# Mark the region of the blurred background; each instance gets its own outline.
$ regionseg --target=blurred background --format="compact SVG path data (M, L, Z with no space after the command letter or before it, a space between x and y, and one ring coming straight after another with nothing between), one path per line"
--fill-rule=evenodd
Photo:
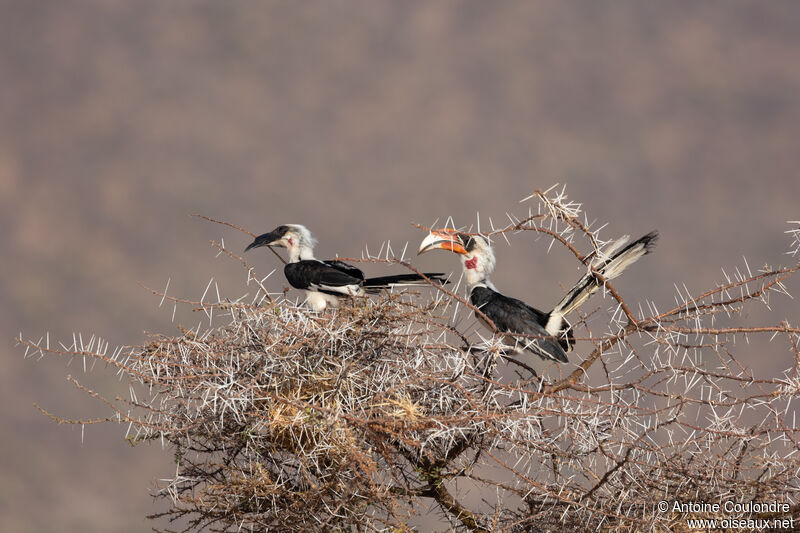
M20 334L35 340L46 333L71 345L73 333L94 334L124 346L143 342L147 332L178 334L177 324L193 327L204 318L188 311L176 315L137 283L162 289L170 279L170 294L199 300L212 276L226 297L255 292L240 265L217 255L207 242L215 238L239 253L250 240L238 232L188 216L195 212L264 232L282 223L304 223L317 235L319 257L353 257L390 239L395 250L416 247L423 235L410 222L429 224L452 215L458 225L507 221L506 213L525 215L521 198L560 182L598 224L608 222L604 237L661 230L659 248L614 284L631 304L650 298L663 308L673 303L673 282L701 293L747 258L750 266L790 264L786 220L800 220L800 4L793 2L443 2L242 2L0 1L0 282L2 358L0 377L0 531L131 532L151 530L145 516L164 508L148 495L155 482L173 473L172 455L158 445L131 447L124 441L125 426L59 426L35 410L34 403L69 419L109 414L64 379L69 374L107 396L127 396L127 386L101 365L85 375L82 361L25 359L14 339ZM527 233L497 244L496 286L542 308L553 304L580 272L573 258ZM792 364L784 347L740 345L742 360L774 374ZM798 305L787 298L772 300L774 312L743 317L754 324L797 319ZM454 257L443 253L419 257L419 267L459 271ZM262 276L280 265L270 253L247 255ZM279 271L266 284L277 292L286 284Z

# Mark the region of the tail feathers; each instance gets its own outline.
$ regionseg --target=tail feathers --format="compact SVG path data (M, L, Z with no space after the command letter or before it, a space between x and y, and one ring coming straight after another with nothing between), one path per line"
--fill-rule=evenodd
M403 285L407 286L412 285L423 286L429 284L423 277L417 274L402 274L398 275L384 276L365 279L363 285L364 289L368 292L378 292L383 289L390 288L397 285ZM444 284L448 283L444 273L424 273L425 276L431 280L440 284Z
M558 341L554 341L546 338L540 339L520 339L517 344L518 349L521 348L532 352L544 360L551 360L563 363L568 363L568 358L563 348Z
M593 258L591 264L594 268L599 268L607 261L614 256L616 252L626 244L630 239L630 235L624 235L608 245L602 250L592 252Z
M653 231L620 249L619 248L628 238L624 238L613 244L611 257L603 261L599 259L593 266L606 280L610 280L618 276L629 266L643 256L653 251L658 237L657 231ZM570 290L553 310L550 319L554 324L581 305L600 287L600 281L593 272L589 272L579 280L577 284ZM551 329L548 322L548 331Z
M599 266L594 266L603 276L607 280L613 279L623 272L623 270L643 256L653 251L658 237L657 231L653 231L638 239L620 250L610 254L611 258Z

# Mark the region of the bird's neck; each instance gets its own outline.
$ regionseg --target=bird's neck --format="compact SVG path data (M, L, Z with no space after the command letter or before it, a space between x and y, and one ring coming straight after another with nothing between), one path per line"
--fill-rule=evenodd
M294 246L289 249L289 263L295 263L301 260L314 260L313 248L305 244L299 244L296 246Z
M488 288L495 291L497 290L493 283L487 278L489 277L485 277L480 280L471 284L468 279L468 285L470 292L475 288L479 287Z
M487 287L494 290L496 289L486 273L479 272L475 269L465 269L465 279L470 290L476 287Z
M467 261L464 265L464 272L466 281L470 288L471 288L481 283L488 281L488 274L482 269L476 268L477 264L473 261Z

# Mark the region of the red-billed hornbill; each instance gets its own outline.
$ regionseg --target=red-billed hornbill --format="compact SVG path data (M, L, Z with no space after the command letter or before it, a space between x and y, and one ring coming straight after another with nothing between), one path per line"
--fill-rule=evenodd
M313 249L316 241L306 227L296 224L280 225L271 232L259 235L244 251L263 246L274 246L287 248L290 258L284 269L284 274L291 286L304 291L306 296L306 302L314 311L320 311L329 306L338 307L340 295L351 296L377 292L398 285L420 284L424 280L419 274L405 274L370 278L366 278L360 269L338 260L321 261L314 258ZM442 273L424 273L429 279L445 284Z
M460 255L470 294L470 302L493 322L498 331L540 337L536 338L515 338L511 335L506 335L506 340L511 341L519 352L526 349L546 360L567 362L566 352L572 348L574 341L570 324L565 317L579 306L601 286L601 280L591 271L584 275L551 311L545 313L517 299L506 296L498 292L488 277L495 267L495 257L488 239L481 235L469 235L451 230L432 230L420 245L419 254L437 248L451 251ZM592 266L606 281L615 278L626 268L653 249L659 233L654 231L625 246L628 237L620 238L592 262ZM476 312L479 320L489 327L483 318Z

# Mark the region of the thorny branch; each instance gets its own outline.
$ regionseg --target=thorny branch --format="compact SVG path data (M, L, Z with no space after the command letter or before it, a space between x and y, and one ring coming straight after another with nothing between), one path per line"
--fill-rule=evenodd
M191 301L149 289L160 298L213 315L217 325L184 331L177 337L153 336L141 346L111 350L102 339L74 337L72 343L51 347L48 339L19 339L27 354L101 361L128 380L132 397L108 399L72 380L76 386L111 409L107 418L75 420L40 411L62 423L124 422L131 443L159 441L174 453L177 470L156 494L171 506L153 519L176 521L184 531L412 531L431 504L453 528L474 531L685 531L680 513L658 513L652 504L659 501L776 501L790 503L789 517L800 513L800 456L796 401L800 393L800 329L785 321L764 325L746 324L741 316L746 307L768 304L770 295L789 294L786 284L800 265L751 272L749 268L737 269L717 286L694 296L676 286L676 305L664 313L646 299L633 307L609 284L604 284L614 304L579 318L579 349L563 378L548 371L536 376L526 357L509 355L498 338L476 331L472 316L476 309L455 291L439 286L352 300L338 310L316 314L267 289L247 263L217 242L215 248L241 263L260 290L252 300ZM530 196L536 208L485 234L493 237L532 233L568 250L587 268L608 243L582 216L582 206L553 189ZM786 365L780 376L758 375L738 359L746 347L735 340L763 335ZM509 380L498 369L513 357L534 379ZM791 229L790 255L800 257L800 229ZM391 263L419 272L402 259L386 256L365 261ZM252 235L248 230L206 217L200 217Z

